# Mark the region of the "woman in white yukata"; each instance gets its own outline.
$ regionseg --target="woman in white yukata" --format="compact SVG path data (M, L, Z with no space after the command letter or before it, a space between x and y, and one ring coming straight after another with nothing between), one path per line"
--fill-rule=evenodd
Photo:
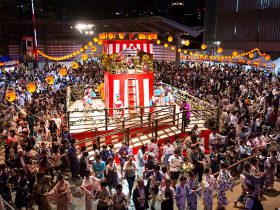
M102 180L97 178L93 176L90 176L90 170L86 170L85 175L85 177L82 183L82 186L80 187L82 191L85 195L85 209L88 210L92 210L94 207L93 201L94 203L93 197L96 192L100 189L100 184Z
M190 190L190 192L187 196L187 201L189 210L197 210L197 196L200 192L201 188L199 183L196 178L197 177L195 173L192 170L189 174L189 178L190 177L187 183L188 186Z
M189 190L187 183L186 185L187 178L183 176L181 177L180 178L180 186L179 184L176 188L176 203L178 210L185 210L186 208L187 196L190 192L190 188Z
M120 96L118 93L116 96L116 99L114 103L115 108L114 113L114 117L116 121L117 119L117 121L121 119L122 117L122 111L123 103L120 98Z
M229 189L232 191L233 185L232 178L233 180L233 178L230 173L227 169L228 169L228 165L226 163L222 163L221 165L221 169L217 179L217 185L218 183L217 189L218 193L217 197L218 201L218 209L223 209L224 207L225 206L229 204L229 202L227 198L226 199L225 191Z
M202 182L204 190L203 192L203 196L204 210L212 210L213 206L213 195L212 195L216 182L216 180L212 174L212 172L211 168L206 168L205 171L205 176L203 178Z

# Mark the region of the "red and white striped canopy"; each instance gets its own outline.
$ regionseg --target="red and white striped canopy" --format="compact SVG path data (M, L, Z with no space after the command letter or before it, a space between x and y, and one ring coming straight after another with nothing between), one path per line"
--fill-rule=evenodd
M153 54L153 43L152 41L140 40L115 40L113 41L108 41L104 43L104 50L107 54L111 55L110 54L118 53L127 49L136 49L140 51L142 51L149 54Z

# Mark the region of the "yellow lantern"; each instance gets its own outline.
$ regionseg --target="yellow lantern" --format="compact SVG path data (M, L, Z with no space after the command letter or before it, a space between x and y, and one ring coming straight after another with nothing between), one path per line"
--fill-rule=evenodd
M219 54L223 52L223 50L220 46L217 51Z
M186 54L187 54L187 50L184 50L183 53Z
M36 84L31 82L29 84L28 82L27 89L29 93L31 93L35 92L37 88Z
M177 51L180 53L182 53L180 52L182 51L180 47Z
M275 68L276 64L275 66L275 63L273 63L271 64L272 68Z
M174 51L175 49L175 47L173 46L171 46L171 50Z
M124 39L124 34L123 33L119 33L119 35L118 33L119 39Z
M208 47L204 44L202 44L201 47L202 50L204 50Z
M98 42L98 38L96 37L94 37L93 40L95 43Z
M185 40L185 44L184 42L185 46L189 46L190 45L190 41L189 40Z
M88 45L85 45L84 48L86 51L88 49Z
M73 56L76 56L78 54L75 52L74 51Z
M87 54L82 54L82 55L81 57L83 61L86 61L88 58Z
M270 55L266 55L265 57L265 61L266 59L267 61L271 59Z
M109 39L113 39L114 38L114 34L113 33L109 33L108 36Z
M92 52L96 52L97 48L98 47L94 46L91 48Z
M48 85L50 85L54 84L54 80L55 80L53 76L48 76L45 78L45 82L46 81Z
M89 41L88 46L92 46L93 44L94 43L90 42Z
M161 41L159 39L158 41L157 39L156 44L160 45Z
M85 50L82 48L80 48L80 52L83 52Z
M249 58L252 58L250 59L254 58L254 53L252 52L249 53Z
M5 99L9 102L11 102L15 101L16 97L16 92L14 91L7 91L5 95Z
M236 57L238 54L238 52L237 51L233 51L232 53L232 57Z
M165 42L164 47L167 48L168 46L167 42L166 44Z
M173 37L172 36L168 36L168 40L167 38L168 42L172 42L173 41Z
M67 69L65 68L60 68L59 70L59 74L63 77L65 77L67 74Z
M75 60L74 63L73 61L71 67L72 65L72 69L78 69L79 65Z
M103 43L103 41L102 40L98 40L97 44L98 42L98 45L102 45Z
M188 53L190 54L191 57L193 54L193 52Z

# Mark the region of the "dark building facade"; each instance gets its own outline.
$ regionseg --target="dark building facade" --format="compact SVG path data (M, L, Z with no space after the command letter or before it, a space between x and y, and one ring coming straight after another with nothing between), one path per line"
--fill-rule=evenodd
M205 26L204 41L208 44L214 46L214 43L220 42L221 46L226 49L233 49L248 50L257 47L265 51L280 51L280 0L210 0L206 0L205 5L206 10L205 13Z

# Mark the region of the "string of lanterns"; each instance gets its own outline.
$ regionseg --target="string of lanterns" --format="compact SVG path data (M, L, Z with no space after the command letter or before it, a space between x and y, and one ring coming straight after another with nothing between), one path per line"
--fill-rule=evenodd
M66 55L58 57L50 56L44 53L40 50L37 50L38 54L39 54L45 58L48 58L46 59L51 60L60 61L69 59L73 57L79 56L81 53L82 60L87 60L86 54L84 54L84 50L85 51L89 49L93 52L96 52L97 48L94 44L95 43L99 44L97 45L102 45L103 43L103 41L102 40L97 38L98 37L94 37L92 43L91 41L86 45L81 48L80 49Z

